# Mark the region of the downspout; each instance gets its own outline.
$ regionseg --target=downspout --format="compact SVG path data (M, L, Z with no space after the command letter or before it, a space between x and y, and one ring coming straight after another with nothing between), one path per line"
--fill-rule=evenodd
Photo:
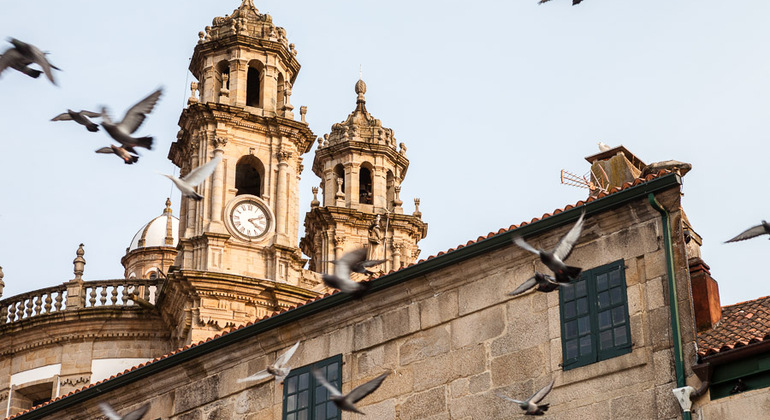
M683 357L681 341L681 330L679 318L679 313L673 254L670 220L668 211L658 202L653 193L649 193L648 198L650 205L661 214L666 262L666 268L669 286L669 301L673 344L674 348L675 368L677 387L680 388L685 386L685 370L683 362ZM691 420L691 413L688 411L683 411L682 415L684 420Z

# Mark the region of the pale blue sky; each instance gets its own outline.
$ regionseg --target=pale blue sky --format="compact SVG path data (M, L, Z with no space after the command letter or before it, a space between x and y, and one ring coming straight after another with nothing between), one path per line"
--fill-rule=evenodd
M397 0L383 2L295 0L255 0L256 7L286 29L302 67L290 100L296 108L307 104L310 127L319 137L353 111L359 64L368 87L367 109L407 145L411 164L401 193L407 213L413 210L412 198L422 198L421 210L430 235L420 243L422 258L585 198L586 191L559 184L561 168L583 175L589 168L583 157L596 153L596 141L625 146L646 162L674 159L694 164L685 180L683 204L691 222L704 239L703 255L720 285L723 305L770 295L770 275L750 265L770 256L770 242L763 238L726 246L721 242L770 216L766 182L770 141L770 28L770 3L758 0L731 1L587 0L574 8L569 0L555 0L540 6L535 0L418 2ZM134 1L130 2L54 1L23 2L0 0L0 37L17 37L50 52L49 60L64 70L57 73L59 87L8 70L0 76L0 263L5 273L5 297L72 279L72 263L78 243L86 243L86 280L122 277L121 257L137 229L162 211L172 183L155 173L175 170L166 155L178 129L176 122L189 94L188 61L201 30L215 17L231 13L241 1ZM65 109L94 109L104 103L117 115L160 85L166 91L139 133L155 135L157 147L132 166L123 165L116 157L92 153L109 142L104 133L91 134L74 124L48 122ZM300 220L304 218L318 180L310 170L314 150L305 155ZM179 193L170 196L178 215Z

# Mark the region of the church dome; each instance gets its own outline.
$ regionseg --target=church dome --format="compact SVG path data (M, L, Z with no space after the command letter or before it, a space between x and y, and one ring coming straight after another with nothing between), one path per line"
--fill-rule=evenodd
M127 251L130 252L140 248L157 247L168 247L175 248L179 240L179 219L172 215L171 204L170 199L166 199L166 207L161 215L153 219L139 230L134 236Z

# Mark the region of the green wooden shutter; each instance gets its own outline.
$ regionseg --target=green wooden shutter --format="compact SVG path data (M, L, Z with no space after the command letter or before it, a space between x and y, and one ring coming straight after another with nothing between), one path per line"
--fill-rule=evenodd
M328 392L319 382L318 384L310 370L314 367L321 370L329 383L341 390L341 381L342 355L337 355L316 363L292 370L289 375L285 378L283 388L283 420L341 420L341 414L334 404L328 400Z

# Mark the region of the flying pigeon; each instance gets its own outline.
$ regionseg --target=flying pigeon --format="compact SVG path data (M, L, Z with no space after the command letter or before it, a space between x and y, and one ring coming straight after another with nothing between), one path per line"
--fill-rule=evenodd
M602 152L610 150L611 148L610 146L602 142L598 142L597 144L599 148L600 151Z
M518 404L521 409L525 411L525 415L544 415L549 408L549 404L538 404L552 389L555 381L553 379L549 384L542 388L528 399L524 401L516 400L501 394L497 394L499 398Z
M127 111L122 121L118 123L114 123L109 116L105 107L102 107L101 114L102 120L101 124L112 138L118 142L127 150L134 153L133 147L143 147L151 150L153 141L152 137L148 136L137 138L131 136L141 125L146 117L153 109L162 93L162 89L158 89L136 104Z
M510 296L515 296L521 294L530 289L537 286L536 290L547 293L555 290L561 286L571 286L571 283L559 283L553 277L537 272L536 271L535 275L524 282L513 291L507 294Z
M50 121L68 121L72 120L86 127L88 131L93 132L98 132L98 125L90 120L89 118L100 117L101 115L100 113L84 110L77 112L68 109L67 112L58 115Z
M340 410L353 412L363 414L354 404L362 399L376 390L390 373L389 371L357 387L345 396L326 380L322 372L316 368L312 368L312 372L318 382L328 390L330 395L329 398Z
M115 412L113 408L106 402L101 402L99 406L103 414L110 420L138 420L142 418L150 408L150 404L146 404L138 409L131 412L125 416L121 416Z
M238 383L262 380L270 376L274 376L277 382L283 383L286 376L290 373L291 369L286 366L287 363L296 351L299 346L300 342L298 342L287 351L276 359L274 363L266 368L266 369L248 377L236 380Z
M138 161L139 157L128 152L125 148L112 145L108 147L104 147L99 149L95 151L96 153L109 154L115 154L123 160L125 164L132 164Z
M0 59L0 74L8 67L15 69L33 78L39 77L41 71L28 67L29 64L38 64L42 69L48 79L56 86L56 83L53 77L52 69L60 70L59 68L49 63L45 56L46 54L33 45L25 43L14 38L10 38L9 41L15 47L7 49Z
M761 224L750 228L746 230L740 234L729 240L725 243L741 241L748 239L764 234L770 235L770 224L764 220L762 220Z
M373 275L377 273L367 270L366 268L378 265L383 263L387 260L382 259L380 260L365 260L366 250L367 249L363 248L352 252L357 252L356 256L357 262L353 263L350 267L350 271L357 273L369 275ZM334 264L338 264L339 260L331 260L330 262ZM363 257L362 257L358 254L363 254ZM359 261L358 258L363 258Z
M194 187L200 184L213 173L216 167L222 160L222 156L217 156L208 162L191 170L188 174L180 179L172 175L162 174L171 180L184 195L198 201L202 200L203 196L195 192Z
M582 269L578 267L567 266L564 261L570 254L574 245L578 239L581 233L585 212L584 210L575 224L572 228L559 242L552 252L536 249L531 246L519 236L515 236L513 240L517 245L524 249L540 256L540 260L555 274L555 278L558 283L568 283L571 278L575 278L581 273Z
M350 279L351 272L363 273L368 271L364 268L375 264L370 260L366 260L366 248L360 248L343 255L339 260L335 260L334 274L323 274L322 278L326 286L338 289L344 293L348 293L357 298L361 296L367 292L371 285L367 282L355 282ZM375 260L374 263L380 263Z

